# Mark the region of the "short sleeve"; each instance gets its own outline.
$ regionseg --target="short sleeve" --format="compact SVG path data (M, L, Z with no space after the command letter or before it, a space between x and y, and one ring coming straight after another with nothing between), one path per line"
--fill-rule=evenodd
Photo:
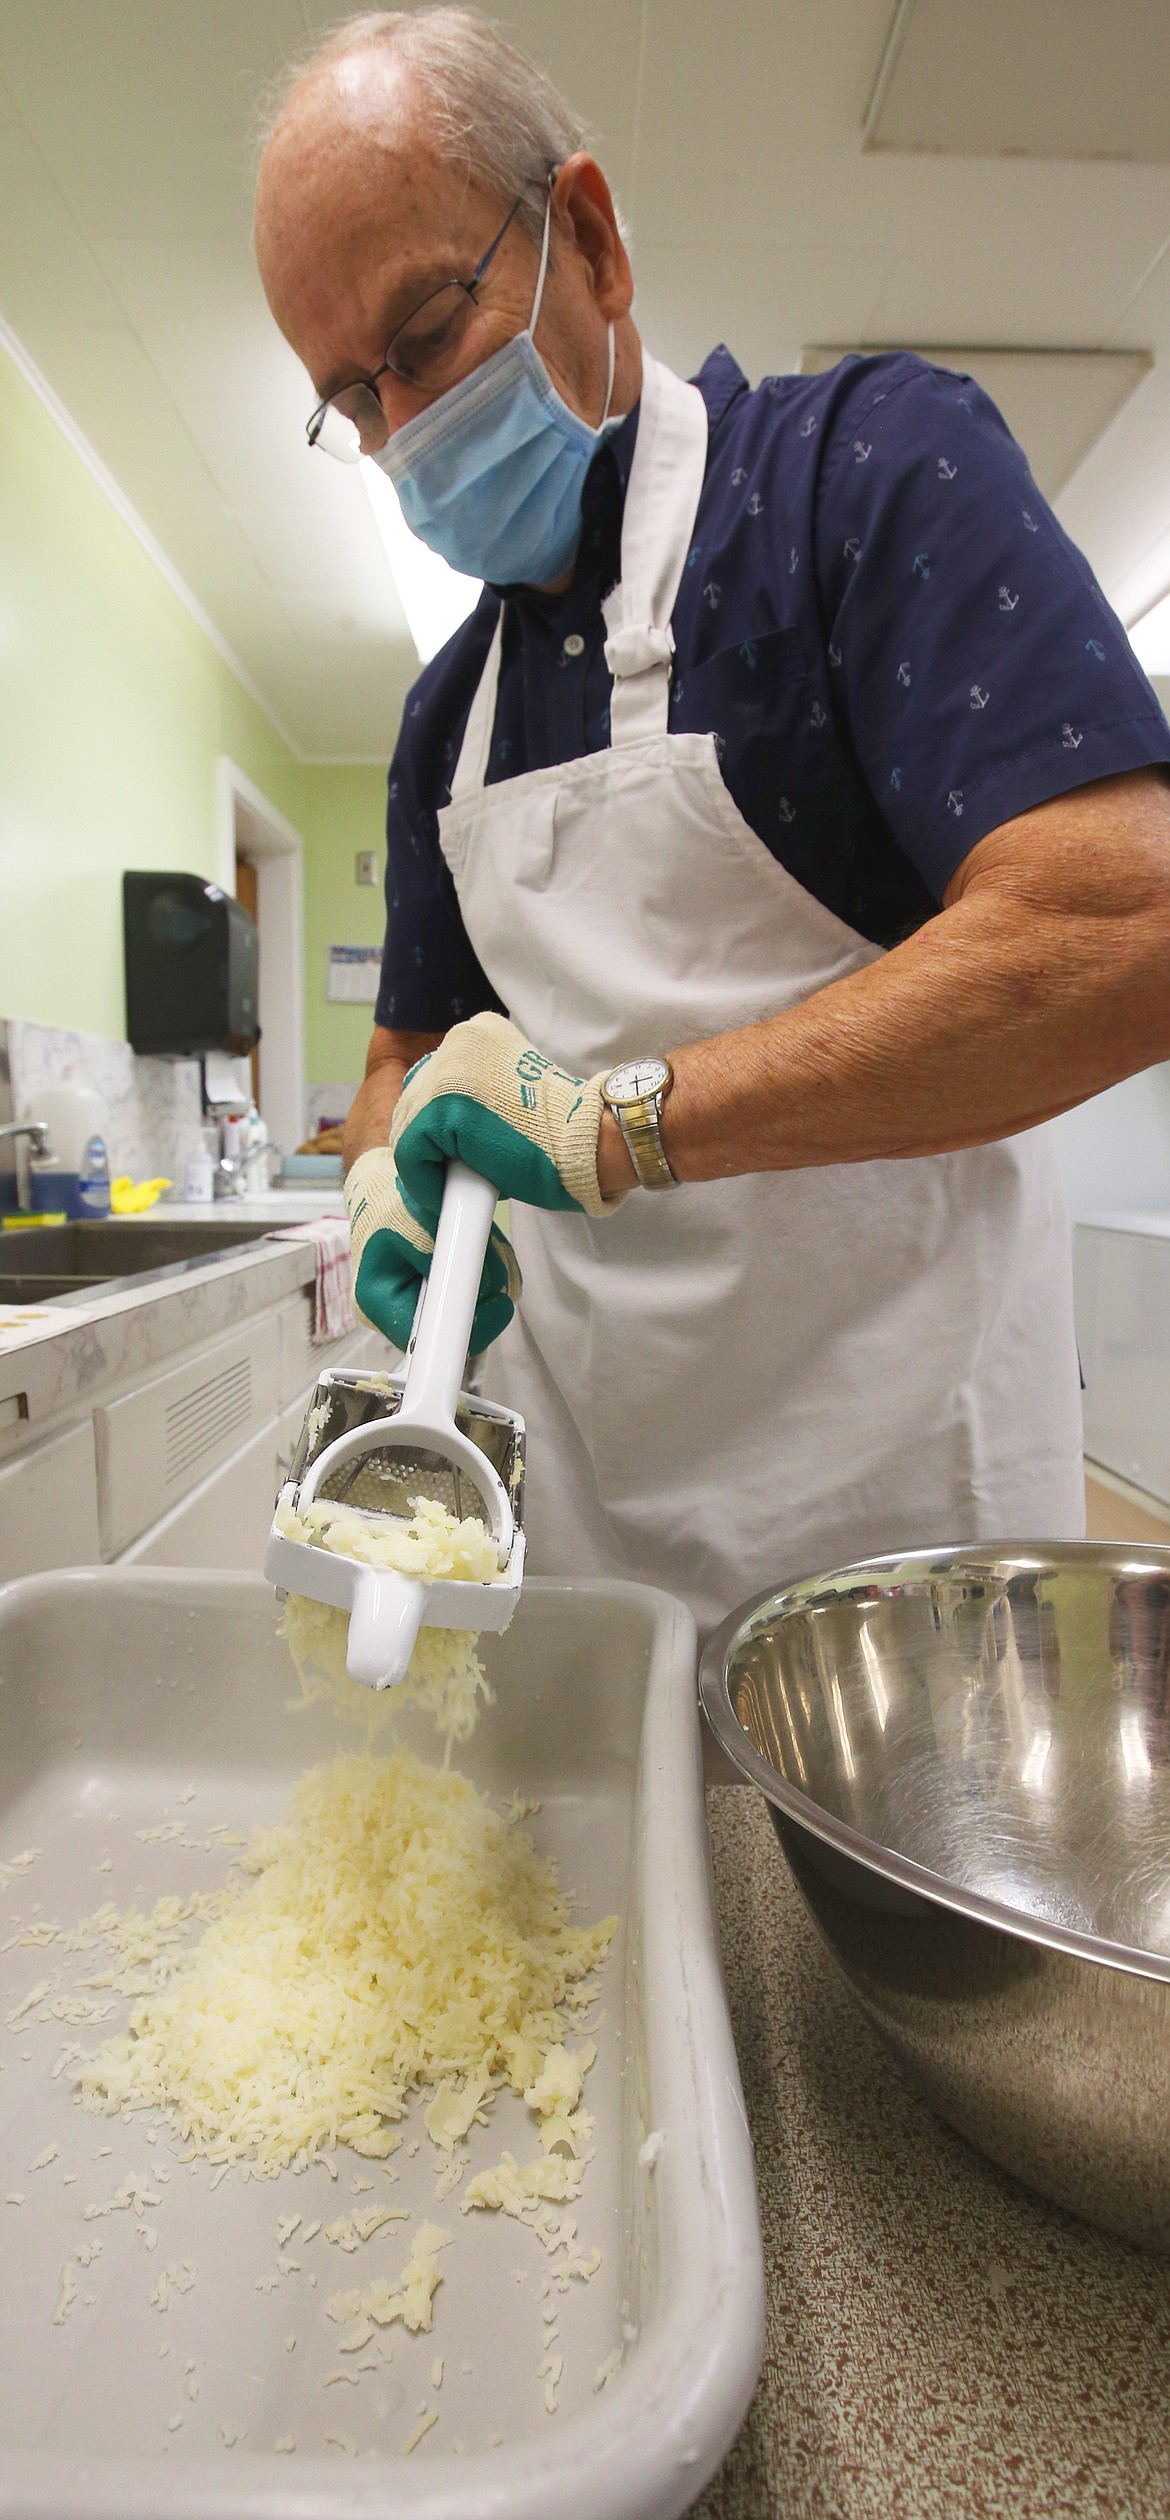
M375 1021L390 1029L438 1032L481 1011L504 1011L476 957L463 922L454 885L440 846L436 798L445 802L454 756L491 631L491 619L481 637L479 614L463 630L459 656L444 651L408 696L402 729L389 770L387 800L386 929Z
M822 453L815 526L818 580L838 717L887 826L938 900L957 865L988 831L1062 793L1107 775L1170 761L1170 727L1093 573L1035 486L1024 455L992 402L973 381L902 356L858 363L844 383Z

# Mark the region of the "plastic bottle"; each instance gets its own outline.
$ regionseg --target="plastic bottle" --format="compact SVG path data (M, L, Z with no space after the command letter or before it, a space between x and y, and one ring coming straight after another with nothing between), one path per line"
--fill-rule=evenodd
M185 1160L183 1179L183 1198L186 1203L201 1205L212 1203L214 1192L214 1164L210 1149L202 1143L189 1151Z
M95 1133L86 1142L82 1152L78 1175L76 1199L78 1216L83 1219L107 1218L111 1211L109 1160L105 1143L101 1136Z

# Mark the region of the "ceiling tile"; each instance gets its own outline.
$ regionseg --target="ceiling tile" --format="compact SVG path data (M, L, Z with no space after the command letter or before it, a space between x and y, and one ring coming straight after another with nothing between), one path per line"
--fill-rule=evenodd
M890 39L869 116L869 145L877 148L1057 158L1166 160L1170 153L1170 11L1158 0L1026 0L978 0L914 0L891 14Z
M902 162L914 185L871 323L874 338L957 339L1036 346L1100 345L1170 229L1170 172L1148 169L924 160Z
M208 236L247 233L255 156L253 138L264 90L288 55L304 50L304 24L294 0L134 0L0 0L0 73L74 212L94 235Z
M648 47L632 213L635 241L718 242L750 249L771 238L782 252L785 223L831 216L838 186L848 193L860 152L860 117L887 20L889 0L775 0L739 0L733 13L703 5L649 0ZM895 165L890 188L896 193L901 179Z
M122 310L90 248L26 131L17 123L0 123L0 308L13 328L22 335L32 322L121 324Z

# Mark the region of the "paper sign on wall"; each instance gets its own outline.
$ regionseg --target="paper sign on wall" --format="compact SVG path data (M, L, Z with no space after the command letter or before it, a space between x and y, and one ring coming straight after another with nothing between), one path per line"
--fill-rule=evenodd
M380 946L339 945L331 945L328 950L327 1000L373 1005L377 999L383 951Z

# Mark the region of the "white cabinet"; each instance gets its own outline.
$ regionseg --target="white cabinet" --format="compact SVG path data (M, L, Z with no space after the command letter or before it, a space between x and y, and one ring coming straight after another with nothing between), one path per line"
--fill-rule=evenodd
M310 1378L292 1403L273 1415L239 1447L221 1460L119 1554L123 1563L256 1569L261 1566L276 1494L287 1472L317 1375L325 1364L355 1368L387 1366L391 1353L377 1334L365 1329L349 1339L308 1351L317 1361Z
M100 1555L97 1484L93 1421L89 1419L25 1450L0 1471L0 1582L65 1565L93 1563Z
M227 1461L212 1471L124 1552L120 1562L174 1566L258 1570L262 1562L279 1480L278 1455L281 1420L272 1419Z
M1085 1451L1089 1459L1164 1502L1170 1502L1170 1219L1152 1220L1147 1228L1081 1223L1076 1228L1074 1251L1076 1326L1084 1380Z
M238 1452L242 1444L277 1412L279 1397L279 1326L276 1311L250 1320L246 1329L204 1347L182 1363L94 1412L103 1550L106 1557L117 1557L212 1470Z

